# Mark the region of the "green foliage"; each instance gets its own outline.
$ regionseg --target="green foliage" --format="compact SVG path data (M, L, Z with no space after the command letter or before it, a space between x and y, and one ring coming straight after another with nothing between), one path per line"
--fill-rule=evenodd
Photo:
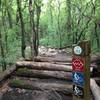
M8 29L7 38L8 36L7 41L7 45L8 43L7 47L6 58L6 62L9 63L11 62L13 65L20 56L21 58L20 48L21 50L20 46L21 47L20 43L21 45L20 41L21 40L17 38L17 34L15 33L17 33L16 28L12 29Z
M92 48L93 51L98 52L99 52L98 46L97 39L100 41L100 16L100 0L72 0L70 1L72 2L68 3L67 0L36 0L35 3L39 5L37 6L41 6L41 13L39 27L39 39L40 45L42 45L54 47L61 47L75 43L79 42L78 41L86 39L91 40ZM4 54L7 64L11 63L15 63L17 59L19 59L21 56L21 31L19 17L17 10L17 5L16 0L10 1L12 0L0 0L0 10L0 22L2 38L2 42L4 50L5 56ZM24 22L25 30L25 40L26 46L30 46L32 38L32 34L33 34L30 30L30 18L28 1L27 0L21 2L23 18ZM28 55L32 53L28 50L25 51L27 51L26 55ZM35 19L35 25L37 24L36 19L36 10L35 12ZM33 4L32 9L35 9L36 5ZM0 55L0 65L3 58L1 58L1 54ZM97 23L97 27L95 31L95 23ZM70 21L68 20L68 16L70 16ZM10 23L12 23L12 28L10 27ZM10 12L10 15L7 13ZM1 53L1 49L0 48L0 53ZM67 5L69 4L71 5L69 6ZM67 8L70 7L71 6L71 8ZM70 29L67 28L70 27Z

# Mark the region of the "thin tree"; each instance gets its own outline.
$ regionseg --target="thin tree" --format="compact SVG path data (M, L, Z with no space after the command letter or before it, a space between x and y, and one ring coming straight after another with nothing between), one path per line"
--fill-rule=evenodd
M1 59L2 69L3 71L6 70L6 63L5 59L4 48L2 40L1 28L0 30L0 43L1 55Z
M30 24L32 36L31 49L32 47L32 58L34 61L34 56L37 56L38 54L39 38L39 25L40 15L41 9L41 5L39 5L37 1L32 2L32 0L29 0L29 6L30 20ZM35 11L36 13L36 24L35 21ZM33 7L34 4L34 9Z
M61 11L60 12L61 8L61 2L58 0L58 19L57 20L58 28L57 32L59 36L59 46L61 49L62 43L62 39L60 29L60 17L61 13L60 15Z
M21 6L21 0L17 0L17 4L19 17L20 22L21 26L21 35L22 33L21 44L22 42L21 49L22 57L25 58L25 46L26 48L25 41L25 30L23 18Z
M67 30L70 34L71 30L71 0L66 0L67 10L68 15L67 16Z
M71 16L72 18L71 13L71 0L66 0L67 12L67 28L68 36L68 40L70 40L71 32Z

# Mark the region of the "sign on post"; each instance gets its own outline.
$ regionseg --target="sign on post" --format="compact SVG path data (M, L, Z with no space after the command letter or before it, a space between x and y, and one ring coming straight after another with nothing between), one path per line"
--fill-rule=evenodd
M84 86L85 81L84 74L79 72L73 72L73 83L77 85Z
M84 98L84 92L83 88L75 85L73 87L73 91L74 95L80 98Z
M90 45L90 41L83 41L78 44L73 46L73 57L72 61L73 73L72 71L73 75L73 100L90 100L90 67L89 69L90 63L90 51L91 53L90 48L91 50Z
M84 61L82 59L78 58L73 58L72 63L74 72L75 71L83 72L84 70Z

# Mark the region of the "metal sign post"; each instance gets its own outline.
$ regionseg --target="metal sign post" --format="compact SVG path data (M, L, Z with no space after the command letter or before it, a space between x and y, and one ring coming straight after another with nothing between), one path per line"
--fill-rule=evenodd
M73 48L73 57L72 61L73 73L72 71L73 75L73 100L90 100L90 66L89 68L90 64L90 54L91 50L89 49L91 49L90 45L90 41L84 41L80 42L78 45L74 45Z

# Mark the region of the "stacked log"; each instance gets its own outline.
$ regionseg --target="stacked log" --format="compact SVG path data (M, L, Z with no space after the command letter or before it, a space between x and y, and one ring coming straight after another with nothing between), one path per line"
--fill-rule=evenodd
M21 88L33 90L51 90L60 92L64 92L65 91L69 93L70 94L72 94L72 83L68 82L70 83L64 81L56 80L48 79L44 79L30 78L32 79L28 78L23 78L19 77L17 78L16 78L9 83L9 86L16 88Z
M0 73L0 84L2 87L3 82L8 79L11 75L16 69L16 66L14 65L12 66L6 70L4 72Z
M15 75L19 77L31 77L32 79L37 78L42 79L46 79L43 81L37 81L38 79L34 81L35 80L31 80L27 81L24 79L20 79L24 81L20 83L25 83L23 84L16 84L18 85L11 83L10 84L10 85L15 87L26 88L31 87L33 89L42 90L40 89L47 90L51 90L63 92L66 90L66 92L73 94L72 93L72 83L69 84L68 81L69 79L71 83L72 81L72 64L71 66L72 59L73 58L69 57L66 59L57 59L49 57L41 57L39 56L34 59L35 61L36 62L28 61L27 62L25 61L17 62L16 64L17 68L27 68L27 71L22 71L20 70L16 71ZM95 99L95 100L99 100L100 96L99 97L100 92L100 88L99 87L96 83L96 82L99 83L100 81L99 81L100 79L98 78L94 78L95 79L91 79L90 83L90 87L93 95ZM96 64L95 60L96 61L92 56L91 64L90 66L93 70L89 70L94 74L94 69L96 69L98 72L99 64L98 66L99 62L98 64L99 60ZM54 78L54 81L50 81L51 78ZM100 76L99 72L95 74L98 74L98 77ZM61 83L57 80L61 80L62 81ZM65 81L67 82L63 83ZM48 82L46 81L49 80Z
M17 68L25 68L25 67L29 69L34 69L41 70L45 70L58 71L64 71L69 72L67 71L71 72L72 71L72 67L68 65L69 66L63 65L53 64L46 62L38 62L24 61L20 61L16 63Z
M56 59L52 57L46 57L38 56L33 59L37 62L70 62L71 64L72 58L73 57L67 57L67 59Z
M94 79L92 79L91 78L90 83L91 90L95 100L100 100L100 88L96 83Z
M46 78L44 79L52 78L66 80L70 80L71 82L72 78L72 73L70 72L58 71L54 71L40 70L36 70L24 69L21 69L17 70L14 74L14 75L23 77L27 77L38 78L43 78L41 79Z

